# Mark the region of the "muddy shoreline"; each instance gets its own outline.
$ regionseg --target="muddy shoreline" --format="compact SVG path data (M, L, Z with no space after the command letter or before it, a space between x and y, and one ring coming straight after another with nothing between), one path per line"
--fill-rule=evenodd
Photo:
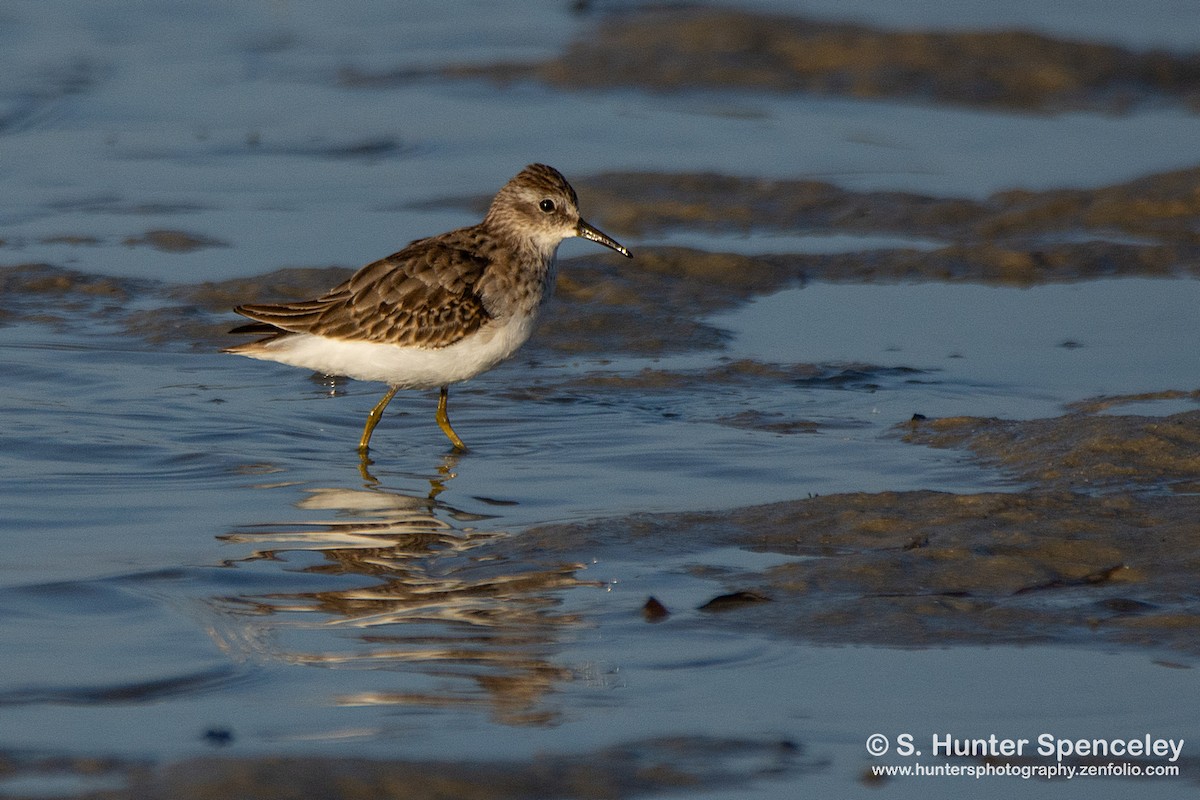
M922 236L945 244L931 249L871 249L854 252L745 254L680 247L638 247L636 263L598 255L564 261L554 307L531 346L562 354L617 352L654 355L720 347L724 334L699 318L763 295L809 281L874 283L937 281L1023 286L1116 277L1180 277L1200 275L1200 166L1090 190L1007 191L981 201L891 192L856 192L815 181L771 181L713 174L613 173L576 181L600 225L622 238L691 230L749 233L787 231ZM220 347L231 321L228 310L247 299L297 299L321 293L351 274L352 266L290 267L259 276L197 285L173 285L95 275L52 264L14 262L0 263L0 324L27 321L62 326L81 313L155 346ZM89 241L86 246L129 246L130 241L158 243L164 258L201 246L220 246L215 238L184 230L153 229L112 242ZM153 297L165 305L151 310L129 308L132 297ZM478 209L480 197L454 198L458 206Z
M415 800L439 800L443 798L627 798L676 794L700 787L744 786L749 781L795 776L818 766L798 744L785 739L747 740L680 736L668 739L643 740L580 755L547 755L526 763L453 761L416 761L310 757L224 758L218 756L190 759L162 767L111 760L0 756L0 777L15 771L49 780L67 777L98 787L76 796L99 800L200 800L249 797L282 798L321 797L372 800L379 798L411 798ZM122 789L100 788L113 783L124 784Z
M343 69L338 78L343 87L376 89L435 76L454 79L481 77L502 82L533 80L571 91L635 87L643 91L734 90L877 98L1039 112L1082 110L1119 113L1152 103L1177 105L1192 111L1200 110L1200 55L1160 50L1139 51L1106 43L1083 42L1021 30L914 31L733 10L690 8L668 8L605 14L560 56L540 63L466 64L430 71L407 68L388 70Z

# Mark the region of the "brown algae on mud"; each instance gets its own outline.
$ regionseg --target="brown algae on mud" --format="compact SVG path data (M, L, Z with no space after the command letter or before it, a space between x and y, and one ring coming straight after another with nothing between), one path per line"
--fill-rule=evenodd
M1102 645L1128 644L1200 655L1200 608L1194 590L1200 555L1195 543L1200 503L1200 410L1158 418L1072 412L1054 419L1019 421L961 418L912 422L898 427L906 441L938 447L967 447L978 458L1034 485L1022 492L959 494L931 491L836 494L724 511L674 514L643 514L582 524L543 526L528 531L511 544L535 552L590 559L612 548L698 552L732 546L796 559L757 571L733 570L717 577L727 592L769 597L772 603L738 605L719 617L742 629L824 643L923 646L950 644L1043 643ZM1169 392L1125 398L1132 401L1193 393ZM1096 407L1119 405L1121 398L1099 399ZM670 592L654 592L668 604Z
M908 422L902 428L904 441L941 448L967 448L980 460L997 467L1021 481L1047 487L1083 491L1141 488L1167 489L1178 492L1200 493L1200 409L1159 417L1089 413L1080 411L1056 418L1027 420L963 417Z
M628 235L652 236L673 231L702 230L720 233L839 232L864 235L889 234L923 238L944 244L931 249L897 248L845 253L778 253L746 257L758 275L786 274L813 280L840 281L953 280L1015 285L1116 276L1197 274L1200 269L1200 233L1193 222L1200 214L1200 166L1093 189L1006 190L982 199L936 197L905 192L849 190L826 182L806 180L767 180L723 175L636 173L611 173L580 182L605 225Z
M576 182L604 225L623 235L649 236L667 231L696 230L749 233L806 232L920 236L946 243L938 249L865 249L861 252L744 254L675 247L640 246L635 261L588 256L563 261L555 303L531 346L573 354L612 352L652 355L721 347L727 336L702 317L804 281L963 281L1020 286L1118 276L1175 276L1200 274L1200 233L1193 222L1200 213L1200 166L1095 189L1001 192L984 199L940 198L901 192L858 192L815 181L768 180L711 174L611 173ZM94 275L42 262L0 266L0 320L48 319L34 298L52 294L61 308L111 321L127 316L123 331L151 342L215 347L225 342L229 308L248 299L298 299L325 291L352 273L349 266L282 269L259 276L184 286ZM101 295L118 300L156 295L168 305L160 313L132 312L112 303L100 308L95 301ZM165 257L200 246L216 246L217 240L182 234L157 242ZM457 198L456 203L469 207L473 198Z
M1200 55L1159 50L1138 51L1115 45L1071 40L1023 30L974 30L912 31L724 9L674 8L608 14L596 28L570 45L561 56L541 63L463 65L432 71L451 78L482 76L505 82L532 78L568 90L633 87L655 92L709 89L808 93L866 98L907 98L925 102L1028 111L1096 110L1117 114L1141 103L1169 102L1193 109L1200 106ZM364 88L387 86L429 77L430 72L405 68L388 71L342 70L341 85Z
M1200 236L1194 221L1200 210L1200 166L1153 174L1111 185L1086 189L1004 190L982 199L944 197L897 191L857 191L821 181L802 179L763 180L759 178L703 173L609 173L577 181L608 226L625 233L646 234L677 227L727 231L830 230L865 233L894 233L968 244L982 240L1036 240L1068 234L1098 238L1137 237L1160 243L1199 244Z
M635 262L586 256L563 261L555 303L531 346L562 354L624 353L649 356L721 347L728 335L702 319L760 296L810 280L845 282L961 281L1020 286L1118 276L1192 276L1200 270L1200 241L1188 214L1200 214L1200 167L1093 190L1001 193L985 200L943 199L892 192L854 192L804 181L767 181L712 175L612 174L579 182L595 201L603 223L623 233L635 228L645 234L672 229L703 229L745 225L753 232L793 230L906 233L929 236L948 243L939 249L874 249L858 252L748 255L672 247L640 247ZM158 295L170 306L160 314L140 312L126 320L125 331L153 342L213 347L225 342L229 308L248 299L302 298L328 289L351 273L349 267L291 268L249 278L181 287L95 276L45 264L20 264L0 268L0 315L12 319L30 318L34 304L23 300L47 292L94 310L97 294ZM756 209L750 217L726 216L735 205ZM102 311L106 319L120 318L123 310L109 306Z
M1125 496L1097 498L1055 491L958 495L928 491L832 495L722 512L632 516L582 525L546 526L526 531L519 544L531 550L591 554L618 547L704 549L730 546L797 557L795 561L758 572L737 572L722 579L728 592L749 592L772 600L731 610L718 618L743 630L822 643L897 646L1022 643L1133 644L1196 653L1200 611L1192 590L1200 558L1192 544L1200 508L1199 497L1140 498Z
M176 253L186 253L198 250L216 247L229 247L228 243L214 238L181 230L167 229L151 229L138 236L129 236L122 240L123 244L130 247L147 246L163 252Z
M401 797L411 800L441 800L448 797L500 800L535 797L620 798L672 795L700 788L743 787L756 779L803 774L820 768L822 764L804 753L799 745L787 739L742 739L696 736L681 736L638 740L590 752L568 755L542 754L529 761L375 759L331 756L209 757L188 759L161 766L114 759L49 759L0 753L0 771L7 780L48 781L71 779L90 790L53 795L59 797L155 800L201 800L233 798L319 797L334 800L362 800Z
M1200 103L1200 56L1162 51L1137 52L1113 45L1066 40L1024 31L894 31L857 24L824 22L801 18L712 9L658 10L608 19L594 34L573 44L561 57L536 67L533 74L557 86L567 88L636 86L659 92L695 88L726 88L845 95L862 98L903 97L935 102L1026 110L1096 109L1119 112L1140 101L1165 99L1193 107Z

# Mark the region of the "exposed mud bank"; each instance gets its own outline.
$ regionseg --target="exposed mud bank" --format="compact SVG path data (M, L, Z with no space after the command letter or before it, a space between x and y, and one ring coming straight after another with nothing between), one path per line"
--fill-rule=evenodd
M1090 189L1055 189L1039 192L1015 189L994 194L982 200L928 196L906 192L857 192L824 182L807 180L768 180L702 173L612 173L578 181L579 189L608 225L624 233L644 236L676 227L723 232L832 230L861 233L894 233L959 243L994 240L1131 239L1157 243L1200 244L1196 219L1200 212L1200 166L1141 177L1118 184Z
M977 458L1010 474L1019 480L1053 488L1088 492L1132 488L1148 488L1186 493L1200 493L1200 409L1160 417L1096 414L1082 411L1051 419L1020 420L962 417L912 422L905 425L904 440L941 448L966 448Z
M909 31L732 10L687 8L612 13L555 59L535 64L464 65L436 71L448 77L487 77L498 80L536 79L567 90L634 88L657 92L708 89L792 92L872 98L902 98L925 102L1030 111L1098 110L1117 113L1143 103L1175 103L1194 110L1200 106L1200 56L1162 51L1136 51L1113 45L1069 40L1021 30L973 31ZM372 71L347 68L338 77L345 87L377 87L428 77L430 71L407 69Z
M808 641L899 646L928 646L949 644L1045 643L1108 646L1122 644L1199 655L1200 606L1193 590L1200 559L1195 533L1200 510L1200 410L1160 417L1102 415L1101 410L1144 400L1195 398L1195 392L1169 392L1091 400L1062 417L1024 421L964 418L914 421L898 427L906 441L940 447L961 447L1030 487L1014 493L953 494L931 491L838 494L725 511L631 516L582 524L545 526L528 531L511 543L530 553L585 560L632 547L647 555L734 546L795 557L793 561L757 572L742 570L707 571L733 595L743 593L762 602L729 603L706 624L730 624Z
M318 797L342 800L393 798L432 800L451 797L485 800L538 797L585 798L621 798L672 795L698 787L741 786L756 779L799 774L815 767L800 745L787 740L763 741L721 739L696 736L638 741L576 756L545 756L529 762L473 761L394 761L330 757L204 758L187 760L160 767L116 760L82 759L42 759L26 756L0 756L0 772L10 779L19 776L35 785L38 779L113 787L54 796L86 797L95 800L206 800L210 798L281 798Z
M1149 499L1126 496L1095 498L1064 492L959 495L931 492L832 495L725 512L638 516L575 526L546 526L524 534L518 543L530 549L603 556L610 548L635 547L650 551L735 546L798 557L796 561L758 573L730 570L718 576L729 592L748 591L770 602L743 604L711 617L711 623L823 643L901 646L1037 643L1113 646L1121 643L1196 655L1200 613L1191 589L1200 558L1193 543L1200 498L1188 496ZM668 594L660 599L675 613Z
M947 243L938 249L866 249L857 252L744 254L677 247L637 247L634 261L593 255L564 261L556 299L533 346L560 353L622 352L649 355L720 347L725 334L702 321L707 315L808 280L850 282L963 281L1024 286L1119 276L1200 275L1200 166L1092 190L1010 191L980 201L890 192L856 192L812 181L769 181L710 174L621 173L577 181L599 223L623 236L651 236L671 231L903 234ZM323 292L350 274L350 267L289 268L251 278L182 286L101 276L41 263L0 265L0 321L32 320L65 325L80 314L108 321L146 341L212 347L226 342L232 306L246 301L302 298ZM202 234L175 234L138 240L172 253L215 242ZM472 206L477 198L457 198L456 204Z
M1120 492L1098 496L1048 487L1013 493L952 494L929 491L829 495L731 511L633 516L578 525L545 526L528 531L513 544L529 551L566 558L602 558L623 548L672 554L733 546L791 556L797 560L758 572L730 569L714 573L729 593L744 592L769 602L735 604L708 622L817 642L898 646L1035 643L1076 644L1104 647L1124 644L1199 655L1200 608L1193 590L1200 557L1195 541L1200 495ZM1113 450L1099 461L1077 463L1076 470L1130 474L1139 458L1139 430L1112 434ZM1035 441L1026 445L1027 457L1052 459L1056 444ZM1183 466L1193 488L1200 471ZM672 611L669 593L659 598Z

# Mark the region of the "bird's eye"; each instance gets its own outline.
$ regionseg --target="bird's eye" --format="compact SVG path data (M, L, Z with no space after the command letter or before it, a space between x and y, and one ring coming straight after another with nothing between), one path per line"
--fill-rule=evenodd
M547 198L540 201L539 207L543 212L550 213L554 211L556 206L553 200Z

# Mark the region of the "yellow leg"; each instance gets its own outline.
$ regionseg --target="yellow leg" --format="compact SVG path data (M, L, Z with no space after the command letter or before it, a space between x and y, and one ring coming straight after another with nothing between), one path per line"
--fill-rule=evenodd
M439 426L443 432L450 440L457 451L466 451L467 447L453 429L448 418L446 408L448 396L448 386L443 386L440 390L439 400L436 418Z
M368 415L366 422L358 447L359 454L365 455L369 448L369 442L374 429L381 419L383 412L398 390L399 386L392 386L379 402L375 406Z

